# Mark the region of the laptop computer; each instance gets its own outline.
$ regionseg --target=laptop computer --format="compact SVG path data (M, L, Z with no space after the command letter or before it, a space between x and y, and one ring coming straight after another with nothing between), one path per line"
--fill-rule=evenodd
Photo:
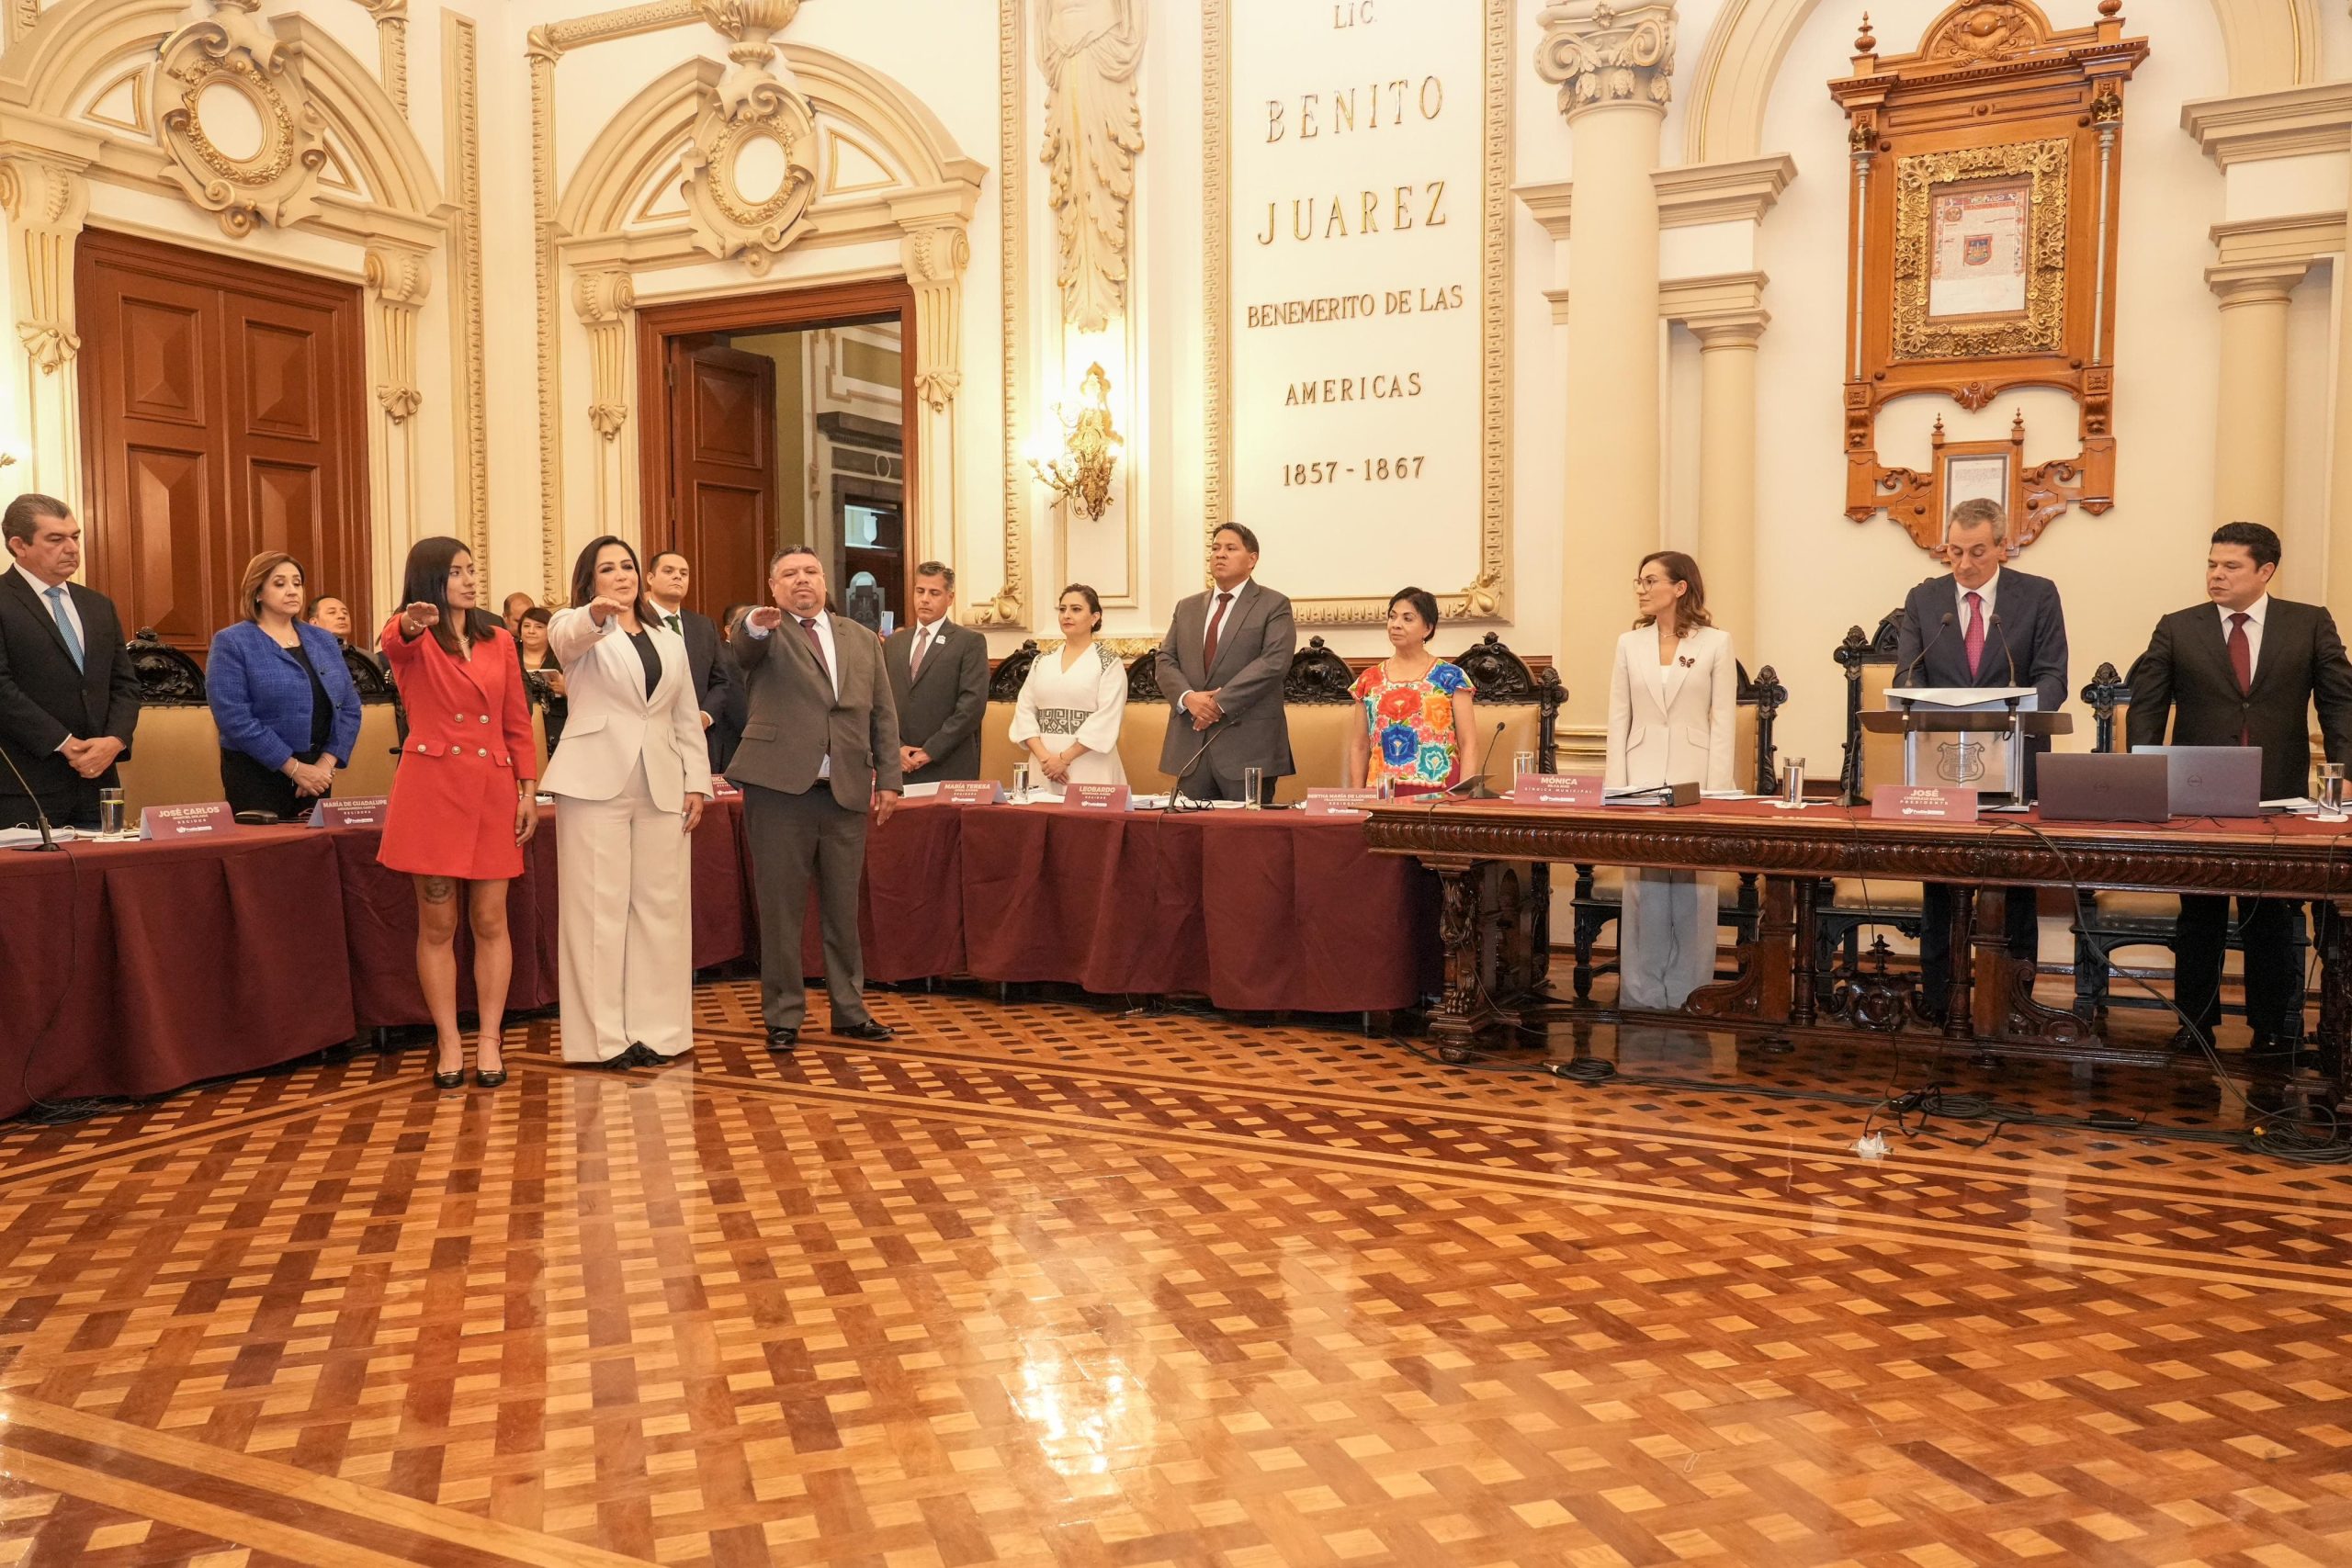
M2132 755L2163 755L2168 763L2170 811L2177 817L2254 818L2260 815L2263 752L2256 747L2143 746L2133 748Z
M2165 821L2170 814L2168 759L2150 754L2051 753L2041 756L2038 766L2038 810L2043 821Z

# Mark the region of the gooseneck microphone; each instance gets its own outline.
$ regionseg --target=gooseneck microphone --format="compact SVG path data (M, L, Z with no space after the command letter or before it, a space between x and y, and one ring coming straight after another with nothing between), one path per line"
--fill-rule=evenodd
M1453 797L1466 790L1473 790L1484 784L1490 773L1494 745L1507 728L1508 719L1496 724L1482 750L1482 768L1476 776L1460 781L1430 797L1430 805L1435 806Z
M0 761L6 761L9 771L24 793L34 812L42 840L38 845L28 844L16 846L22 851L37 852L62 852L62 847L55 840L52 826L36 794L4 747L0 747Z
M1174 811L1193 808L1180 804L1187 798L1182 793L1182 786L1204 759L1209 750L1227 729L1222 725L1216 727L1181 770L1171 785L1168 804L1162 810Z
M1937 631L1923 646L1920 651L1905 670L1902 684L1907 683L1915 677L1927 656L1953 625L1955 617L1953 612L1946 612L1941 615Z
M2007 667L2007 685L2014 689L2017 684L2014 654L2013 649L2007 637L2006 626L2001 615L1996 611L1990 617L1990 626L2000 633Z

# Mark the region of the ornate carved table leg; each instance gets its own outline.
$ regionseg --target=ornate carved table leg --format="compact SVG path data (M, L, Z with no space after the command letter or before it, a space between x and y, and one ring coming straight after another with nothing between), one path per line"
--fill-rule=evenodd
M1465 1060L1484 1021L1480 970L1484 943L1480 919L1484 863L1476 862L1430 863L1441 880L1441 939L1444 953L1443 988L1438 1012L1430 1019L1430 1032L1442 1060Z
M1948 944L1949 977L1943 1035L1947 1040L1964 1041L1974 1035L1973 1003L1974 951L1973 934L1975 897L1973 888L1965 885L1953 885L1951 889L1951 912Z
M1792 984L1790 1009L1791 1022L1807 1028L1816 1022L1817 1004L1816 981L1816 932L1815 904L1820 884L1810 878L1800 878L1793 883L1794 920Z
M1741 971L1736 978L1705 986L1691 993L1685 1010L1699 1016L1782 1023L1791 1020L1794 930L1792 882L1788 877L1768 877L1757 938L1744 952Z

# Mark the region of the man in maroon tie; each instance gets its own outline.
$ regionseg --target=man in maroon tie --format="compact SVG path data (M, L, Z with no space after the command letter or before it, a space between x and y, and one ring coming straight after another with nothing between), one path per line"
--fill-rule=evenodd
M2129 675L2128 739L2134 747L2165 743L2184 746L2258 746L2263 751L2262 795L2267 799L2303 796L2310 789L2309 717L2315 705L2328 761L2352 762L2352 663L2327 607L2271 597L2267 591L2282 559L2279 536L2266 525L2234 521L2213 533L2206 568L2207 602L2164 616ZM2238 927L2245 957L2246 1013L2257 1053L2292 1053L2298 1032L2303 985L2290 926L2295 906L2286 901L2240 898ZM2176 1003L2188 1021L2174 1040L2178 1048L2198 1050L2212 1043L2220 1020L2220 983L2230 927L2227 897L2183 897L2176 941Z
M1979 497L1955 506L1946 526L1944 554L1951 571L1928 578L1909 592L1901 613L1894 685L1905 688L2033 688L2038 712L2056 712L2066 699L2068 654L2064 606L2054 582L2007 566L2007 515L2001 505ZM1928 883L1923 886L1920 955L1922 976L1921 1011L1931 1019L1942 1018L1950 985L1951 897L1948 886ZM2004 930L2011 954L2030 962L2038 956L2039 925L2033 891L2020 888L2006 896ZM2047 739L2028 741L2023 797L2033 796L2039 755L2050 746Z
M1256 534L1241 524L1227 521L1212 535L1208 561L1212 588L1181 601L1155 660L1156 680L1172 708L1159 767L1178 782L1181 793L1194 799L1242 799L1245 768L1261 770L1261 800L1271 801L1277 780L1294 771L1282 691L1297 644L1294 616L1288 598L1253 581L1260 553Z

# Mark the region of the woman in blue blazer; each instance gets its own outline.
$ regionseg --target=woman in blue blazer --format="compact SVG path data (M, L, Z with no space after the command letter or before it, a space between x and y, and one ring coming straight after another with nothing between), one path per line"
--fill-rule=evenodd
M222 790L234 811L290 818L307 812L311 800L330 795L334 770L348 765L363 718L358 695L333 634L300 620L304 604L304 575L299 561L283 552L263 552L247 564L239 592L247 617L222 629L210 643L206 688L220 741Z

